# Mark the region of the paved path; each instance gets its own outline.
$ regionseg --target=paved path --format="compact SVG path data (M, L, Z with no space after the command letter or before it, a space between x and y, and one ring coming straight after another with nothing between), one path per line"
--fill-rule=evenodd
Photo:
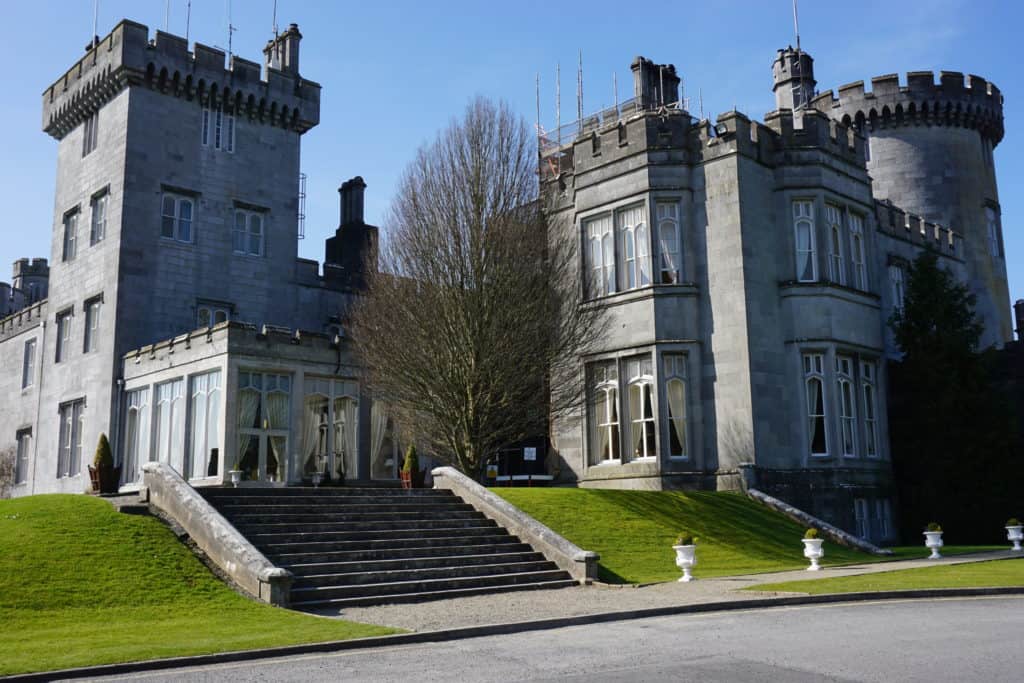
M646 681L675 680L726 681L1017 681L1021 680L1017 642L1024 631L1024 597L865 603L679 616L578 626L555 630L461 640L452 642L392 647L138 674L114 680L153 681L484 681Z
M1022 556L1005 551L948 557L941 560L904 560L822 568L818 573L802 570L701 580L688 583L670 582L639 587L604 585L476 596L414 604L386 605L320 612L326 616L333 616L359 622L392 626L415 631L423 631L516 622L680 605L741 600L772 595L768 593L739 590L759 583L834 577Z

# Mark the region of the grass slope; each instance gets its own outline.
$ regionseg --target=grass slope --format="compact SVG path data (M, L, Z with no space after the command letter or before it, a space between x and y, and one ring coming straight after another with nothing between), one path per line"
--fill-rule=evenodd
M778 591L814 594L861 592L913 589L1024 586L1024 561L1015 559L902 570L852 576L756 585L747 589L757 591Z
M264 605L237 594L218 579L155 518L118 514L108 502L84 496L44 495L0 502L0 619L5 640L0 651L0 675L91 665L390 634L394 629L321 618Z
M785 517L737 493L723 492L635 491L557 488L493 488L495 492L582 548L600 552L600 580L615 583L645 583L673 580L680 576L670 547L683 529L698 536L698 563L693 575L705 578L798 569L806 566L801 543L804 528ZM826 541L824 564L830 565L880 561L886 559L848 549ZM895 559L924 557L929 551L922 546L895 549ZM947 548L943 552L988 550L995 547Z

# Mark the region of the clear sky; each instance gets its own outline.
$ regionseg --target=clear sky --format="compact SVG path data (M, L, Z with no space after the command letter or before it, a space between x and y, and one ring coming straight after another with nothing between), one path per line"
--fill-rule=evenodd
M549 2L430 2L278 0L278 24L298 23L302 32L301 73L323 85L320 125L303 137L302 167L308 178L306 238L300 245L300 255L323 260L323 241L338 223L337 186L347 178L361 174L367 182L367 221L380 223L400 173L417 148L460 111L474 94L505 99L532 123L535 118L535 75L541 75L542 121L551 128L555 118L554 68L561 63L563 123L575 110L577 51L583 50L584 108L588 113L613 103L613 72L623 100L631 91L630 61L637 54L678 67L694 114L701 91L706 116L735 108L758 120L773 107L770 66L776 49L794 42L791 0L709 0L697 3ZM816 79L821 90L887 73L945 69L980 75L999 85L1005 97L1006 136L995 152L1012 300L1024 297L1024 235L1018 225L1024 215L1024 70L1019 68L1020 27L1024 24L1024 4L1013 0L861 0L857 3L803 0L800 9L802 45L815 59ZM93 29L93 0L0 0L8 27L0 122L0 188L6 208L0 235L0 280L9 280L9 264L21 256L49 256L57 143L41 131L41 93L81 56ZM271 34L273 0L233 0L234 53L262 62L262 49ZM98 34L105 36L122 17L156 28L164 28L167 0L99 0ZM227 47L227 0L193 0L189 38L206 44ZM170 32L185 34L186 0L170 0Z

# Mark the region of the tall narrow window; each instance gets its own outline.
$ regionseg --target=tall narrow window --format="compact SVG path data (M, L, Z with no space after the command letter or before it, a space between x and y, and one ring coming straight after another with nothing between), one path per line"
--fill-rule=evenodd
M666 354L663 359L667 405L668 437L667 441L669 457L678 458L687 458L689 453L687 435L687 384L686 355Z
M91 205L90 244L94 245L104 239L106 230L108 194L104 193L101 195L92 198Z
M37 340L35 338L25 341L24 346L22 388L27 388L33 385L36 372L36 348Z
M217 150L221 149L222 141L223 111L219 109L214 112L215 119L214 130L214 146Z
M161 233L162 237L182 242L192 242L193 200L190 198L168 193L164 193L162 200Z
M794 221L796 252L797 280L801 282L813 282L817 280L817 267L815 253L814 220L813 215L813 202L806 200L794 201L792 205Z
M890 281L893 309L901 311L904 305L905 293L905 269L903 263L893 263L888 266L888 271Z
M619 289L626 290L650 284L650 238L644 217L643 205L639 205L617 212L616 217L616 232L619 243Z
M55 359L55 363L64 362L71 347L72 310L67 310L57 314L56 321L57 333Z
M228 152L233 152L235 144L235 117L231 114L225 114L224 131L224 150Z
M83 130L83 137L82 156L84 157L90 153L96 148L98 137L98 111L95 112L85 120Z
M236 469L242 470L250 480L284 481L287 474L287 457L290 432L291 378L287 375L240 372L238 383L238 411L236 416L238 429L237 453L228 454ZM354 460L354 453L350 458L347 454L358 445L356 421L358 414L357 406L351 406L342 418L336 418L335 427L348 425L349 429L340 431L333 445L337 449L338 475L346 472L355 479L359 474L352 469L345 469L344 464Z
M854 498L854 511L856 527L856 535L863 539L868 539L870 535L867 499L862 498Z
M878 445L877 405L876 367L875 362L863 361L861 365L861 376L863 403L865 450L865 455L870 458L879 456Z
M202 128L201 139L202 145L207 146L210 144L211 121L210 110L207 106L202 109L201 120L201 130Z
M191 387L189 413L190 424L189 445L189 458L190 478L194 479L214 476L218 475L218 461L222 446L220 433L221 371L214 371L193 377L190 381Z
M836 378L839 401L839 432L843 457L856 457L856 421L855 392L853 382L853 360L846 356L836 356Z
M69 403L62 404L59 409L59 420L60 428L57 478L76 476L80 473L81 463L85 402L83 398Z
M879 540L887 540L891 538L893 533L892 520L891 503L889 499L875 499L876 517L878 521L879 536Z
M133 482L141 478L142 473L143 457L153 458L154 453L149 447L150 425L149 400L149 388L141 388L127 392L124 440L124 457L122 473L123 482Z
M985 209L988 239L990 252L993 258L997 258L1003 256L1003 249L997 214L995 210L991 207L986 207Z
M23 429L16 432L16 441L15 484L21 484L26 482L28 478L28 467L31 450L32 436L32 429Z
M184 407L183 403L184 383L183 379L176 379L156 386L153 421L154 425L154 448L158 461L171 465L179 473L184 474Z
M614 238L612 228L612 220L608 215L589 220L583 225L588 239L588 252L590 260L590 281L588 285L588 290L591 297L607 295L616 291Z
M618 461L620 457L619 450L618 376L615 362L594 365L591 378L591 422L592 426L591 451L591 461L596 464L604 462Z
M234 253L258 256L264 255L264 225L263 214L258 212L236 209L234 216L233 247Z
M636 358L628 361L627 366L629 373L629 385L628 389L629 405L631 457L638 459L657 456L656 439L657 427L653 396L653 366L650 358Z
M660 257L660 282L664 284L675 284L681 281L681 247L679 213L679 202L659 202L655 205L658 224L658 237Z
M826 204L825 208L826 220L829 237L829 277L832 282L845 286L845 271L843 255L842 212L838 207Z
M73 260L77 252L77 238L78 216L78 210L76 209L65 214L63 221L64 232L63 239L62 260L66 262Z
M809 451L812 456L828 456L826 429L826 412L824 394L824 358L822 354L804 354L803 359L804 379L807 404Z
M851 258L854 279L853 286L862 291L868 291L867 269L865 258L865 252L863 218L856 214L850 213L848 217L850 233L850 240Z
M98 344L101 301L100 299L93 299L85 303L85 325L83 349L83 353L88 353L96 350Z

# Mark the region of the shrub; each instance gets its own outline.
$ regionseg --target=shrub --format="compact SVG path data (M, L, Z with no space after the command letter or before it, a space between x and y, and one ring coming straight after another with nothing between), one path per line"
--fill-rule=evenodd
M418 457L415 445L410 445L406 452L405 458L403 463L402 472L419 472L419 466Z
M1014 517L1015 518L1011 518L1006 522L1005 526L1010 527L1015 526L1019 526L1022 524L1021 523L1018 519Z
M927 523L926 532L942 532L942 527L938 523L934 522Z
M16 475L16 450L14 447L0 448L0 499L7 498L15 483Z
M805 531L804 538L807 539L817 539L819 535L819 531L815 528L809 528Z
M111 448L107 437L105 433L101 433L98 442L94 457L93 466L97 469L108 467L113 467L114 463Z
M689 532L684 531L680 532L676 540L675 545L695 545L698 539Z

